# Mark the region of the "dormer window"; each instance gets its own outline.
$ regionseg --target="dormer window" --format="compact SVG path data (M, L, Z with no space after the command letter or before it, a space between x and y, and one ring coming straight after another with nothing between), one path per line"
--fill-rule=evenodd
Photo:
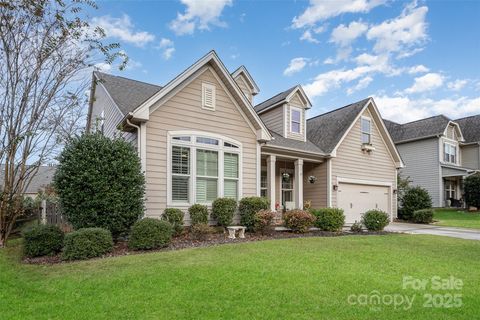
M291 132L294 133L300 133L301 131L301 109L293 107L291 107Z
M366 117L362 117L361 120L361 138L362 144L371 144L371 119Z
M449 163L456 164L457 160L457 148L455 145L448 143L444 143L444 161Z
M206 83L202 83L202 108L205 109L214 111L215 109L216 98L215 100L216 91L215 86L211 84Z

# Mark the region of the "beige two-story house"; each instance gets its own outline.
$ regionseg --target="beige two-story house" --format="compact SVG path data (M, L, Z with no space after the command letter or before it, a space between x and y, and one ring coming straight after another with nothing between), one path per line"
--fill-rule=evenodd
M402 124L384 120L405 164L405 168L401 169L401 175L410 180L412 185L417 185L426 189L431 196L434 207L457 206L463 206L463 180L469 175L479 169L477 160L478 142L473 140L480 137L478 130L472 120L476 117L465 118L465 120L454 121L443 115L432 117ZM468 140L464 137L463 129L468 130L469 134Z
M396 185L397 169L404 165L373 99L369 98L309 119L308 111L313 105L299 84L259 104L254 101L260 89L244 65L231 73L212 50L164 86L155 85L94 71L93 77L87 131L99 130L107 136L123 136L137 148L146 178L146 216L159 217L167 206L185 210L194 203L210 205L217 197L230 197L238 200L247 196L264 196L270 198L272 210L303 208L306 201L311 201L313 207L339 207L345 210L347 222L359 221L366 210L378 208L387 212L391 218L396 216ZM185 219L188 225L189 218L187 213Z

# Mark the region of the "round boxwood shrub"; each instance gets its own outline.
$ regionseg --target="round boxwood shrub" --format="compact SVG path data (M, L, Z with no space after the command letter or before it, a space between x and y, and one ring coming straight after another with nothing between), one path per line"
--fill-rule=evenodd
M426 189L418 186L416 187L408 188L403 196L402 201L402 218L406 220L411 220L413 215L413 211L424 209L428 209L432 207L432 202L431 198Z
M114 238L128 233L131 227L143 213L145 182L140 160L134 147L122 138L111 139L98 134L88 134L74 138L66 145L59 158L59 163L54 178L55 189L58 194L63 213L70 224L76 229L94 227L100 227L110 230Z
M235 212L237 208L237 201L231 198L218 198L212 202L212 216L217 222L218 226L228 226L232 224L233 219Z
M52 225L37 225L23 233L24 243L24 253L26 256L33 257L48 255L53 255L61 251L63 246L64 234L62 230L58 226Z
M268 199L263 197L245 197L239 201L239 205L238 210L239 210L240 218L241 225L245 226L250 231L254 229L255 219L255 214L261 210L266 210L270 207L270 203Z
M83 228L65 235L64 245L62 259L67 260L82 260L101 256L113 250L113 241L111 233L109 230L101 228Z
M174 235L179 235L182 233L184 224L183 222L184 214L182 210L175 208L166 208L163 213L162 217L162 220L167 221L170 223L173 229L174 233Z
M389 223L389 217L387 213L383 211L379 210L369 210L363 215L362 220L363 225L370 231L382 231Z
M323 208L310 211L316 216L315 226L320 229L326 231L330 231L335 232L341 230L345 222L345 217L343 209L337 208Z
M255 232L259 232L263 234L267 232L270 228L272 224L273 220L275 216L275 213L269 210L260 210L259 212L255 213L254 218L254 224L253 229Z
M191 221L192 227L193 225L202 224L208 224L208 210L207 206L199 204L193 204L188 210Z
M471 206L475 207L480 210L480 173L476 173L476 174L469 176L465 179L464 188L465 196L465 200L468 205Z
M193 225L191 228L191 234L194 239L199 240L205 240L209 237L207 236L215 232L214 228L205 223L200 223Z
M291 210L284 213L283 217L286 227L291 229L292 231L300 233L304 233L308 231L311 226L313 225L316 219L314 215L306 211L300 210Z
M428 224L433 222L434 209L423 209L421 210L414 211L412 218L412 221L416 223Z
M135 250L148 250L168 246L171 240L173 233L173 226L167 221L150 218L145 218L138 221L133 225L128 242L128 248Z

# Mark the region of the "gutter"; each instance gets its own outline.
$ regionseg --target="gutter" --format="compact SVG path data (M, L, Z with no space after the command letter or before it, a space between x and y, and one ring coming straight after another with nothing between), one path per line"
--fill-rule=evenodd
M140 155L141 153L141 144L140 142L141 130L140 126L134 124L130 122L131 121L127 118L125 118L126 123L130 126L131 126L137 129L137 147L138 149L137 151Z

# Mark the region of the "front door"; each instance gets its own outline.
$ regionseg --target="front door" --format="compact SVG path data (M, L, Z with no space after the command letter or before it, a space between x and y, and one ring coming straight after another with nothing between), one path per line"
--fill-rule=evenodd
M295 205L294 194L294 179L293 174L289 173L288 174L289 176L287 177L282 174L281 179L282 183L281 184L281 200L282 206L288 210L294 209Z

